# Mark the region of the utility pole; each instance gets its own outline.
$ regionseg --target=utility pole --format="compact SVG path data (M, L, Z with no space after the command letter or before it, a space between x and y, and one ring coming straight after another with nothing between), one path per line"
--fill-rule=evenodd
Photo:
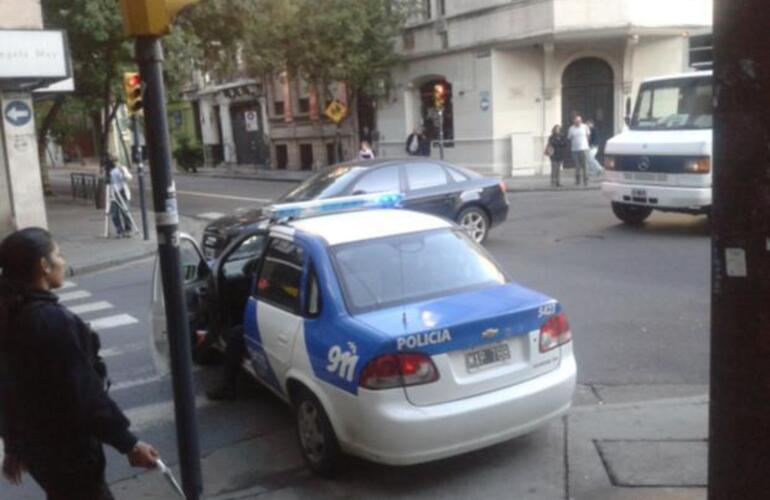
M179 243L180 237L176 192L173 177L162 67L163 59L160 37L168 33L173 19L180 10L192 4L196 0L120 0L126 33L136 37L135 54L144 86L144 106L145 126L153 192L159 260L163 286L163 297L166 310L178 449L183 489L187 500L199 500L202 489L202 479L197 421L192 375L191 343L183 283Z
M711 350L709 488L709 500L757 500L770 498L770 30L770 11L765 0L716 0L714 13L715 95L714 152L715 177L712 222L712 335Z

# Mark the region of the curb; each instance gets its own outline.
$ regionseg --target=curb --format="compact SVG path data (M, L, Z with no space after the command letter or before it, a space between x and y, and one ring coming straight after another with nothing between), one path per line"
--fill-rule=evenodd
M152 251L147 251L120 259L114 259L109 261L99 262L91 264L87 264L77 267L70 267L68 274L70 277L88 274L139 261L155 255L157 253L157 249L153 249Z

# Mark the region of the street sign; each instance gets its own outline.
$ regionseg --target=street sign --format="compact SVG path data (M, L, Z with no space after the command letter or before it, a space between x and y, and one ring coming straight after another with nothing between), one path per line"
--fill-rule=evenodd
M249 110L244 112L245 121L245 125L246 131L250 132L259 131L258 119L256 111L252 110Z
M345 118L347 114L348 108L342 103L338 100L335 99L327 105L324 111L325 116L327 116L333 123L338 124L342 122Z
M64 31L58 30L0 30L0 79L22 79L33 78L50 82L63 80L71 76L68 50Z
M19 127L26 125L32 119L32 109L23 101L16 100L10 102L5 108L4 115L7 122L14 126Z

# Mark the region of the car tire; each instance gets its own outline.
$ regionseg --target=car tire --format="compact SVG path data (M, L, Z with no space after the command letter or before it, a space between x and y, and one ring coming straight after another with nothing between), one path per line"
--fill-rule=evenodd
M301 453L306 463L313 473L322 477L332 477L336 472L339 461L342 455L337 438L330 421L322 405L316 396L308 390L303 388L298 391L293 402L293 407L296 424L297 435Z
M640 225L649 217L653 210L652 208L643 206L616 202L612 202L612 210L616 217L627 224L636 226Z
M485 211L479 207L475 206L464 208L457 216L457 223L466 230L471 237L478 243L483 243L487 238L489 231L490 221Z

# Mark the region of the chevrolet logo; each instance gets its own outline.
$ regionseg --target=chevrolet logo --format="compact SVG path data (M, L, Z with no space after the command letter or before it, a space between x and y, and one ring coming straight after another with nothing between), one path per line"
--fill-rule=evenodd
M499 331L499 329L495 328L489 328L482 332L482 337L486 339L494 337L498 335Z

